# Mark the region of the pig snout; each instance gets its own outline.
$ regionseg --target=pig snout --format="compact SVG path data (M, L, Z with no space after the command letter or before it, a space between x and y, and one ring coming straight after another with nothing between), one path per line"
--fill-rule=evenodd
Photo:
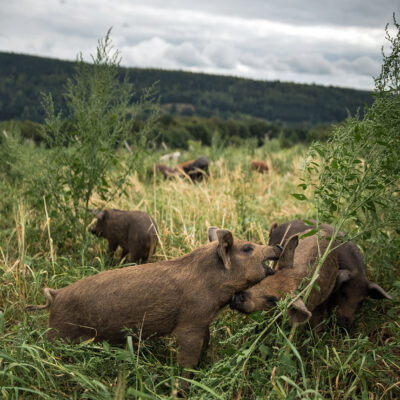
M264 269L265 277L272 275L275 273L275 270L270 267L268 267L270 266L264 263L263 265Z
M274 246L274 252L275 254L272 258L270 254L269 256L264 258L263 263L264 270L265 274L265 277L272 275L275 273L275 270L269 266L269 262L271 261L275 261L279 260L279 258L282 252L283 249L279 244Z
M239 293L235 293L232 297L229 304L231 309L238 310L238 311L245 312L243 308L243 304L245 303L246 299L246 293L242 292L237 292Z
M88 229L89 233L90 233L98 237L101 237L101 232L98 228L97 230L97 226L98 225L94 224L90 226L89 227Z

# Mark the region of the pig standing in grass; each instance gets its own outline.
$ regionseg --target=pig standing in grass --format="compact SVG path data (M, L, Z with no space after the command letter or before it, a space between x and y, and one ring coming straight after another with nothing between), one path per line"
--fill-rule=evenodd
M338 326L349 330L355 316L356 311L366 297L370 297L374 299L393 299L390 295L386 293L384 289L377 284L368 280L366 276L366 270L364 261L361 252L353 242L349 241L340 245L335 251L337 254L339 265L339 269L334 289L324 307L330 312L335 309ZM306 225L304 221L300 220L293 220L286 223L279 225L275 223L271 226L270 232L269 245L284 244L288 238L295 234L300 233L310 228L315 228L315 225ZM333 227L322 223L319 227L330 234L333 234ZM344 235L340 232L339 237Z
M231 301L231 307L245 313L271 309L277 301L286 295L295 292L305 277L311 277L315 269L319 246L322 255L328 246L328 241L315 235L306 237L299 241L298 235L293 235L287 241L277 265L275 274L264 279L259 283L245 291L235 294ZM312 289L306 306L301 298L294 301L289 310L289 315L292 323L302 324L312 317L311 323L315 327L321 320L323 309L319 308L329 297L334 287L338 270L338 262L336 252L330 252L320 270L316 281L317 287Z
M124 211L113 209L108 209L104 210L94 210L93 212L97 220L93 225L89 227L89 231L96 236L108 239L108 249L110 253L114 253L118 246L121 246L123 251L122 257L125 257L129 252L129 261L133 263L146 263L154 252L157 244L157 226L155 221L151 216L144 212L140 211Z
M187 161L183 163L177 165L178 171L183 171L185 175L189 176L192 181L199 181L208 176L209 170L209 162L208 157L202 156L194 160Z
M178 359L184 367L193 368L197 366L202 346L208 341L210 324L221 308L227 305L235 292L244 290L274 272L267 266L269 260L277 260L282 250L277 246L258 245L242 240L234 240L231 231L209 228L210 243L180 258L161 262L106 271L82 279L66 287L57 290L46 288L44 292L48 302L42 306L30 306L26 309L33 310L49 308L50 312L48 339L59 337L76 342L93 338L96 341L106 340L115 344L124 342L129 330L140 330L143 338L174 333L180 348Z

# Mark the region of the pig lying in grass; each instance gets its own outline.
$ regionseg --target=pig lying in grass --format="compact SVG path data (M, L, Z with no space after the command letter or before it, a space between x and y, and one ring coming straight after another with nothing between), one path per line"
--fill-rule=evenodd
M356 311L366 297L370 297L374 299L393 299L387 292L377 284L368 280L366 276L366 270L364 261L360 251L354 243L350 241L343 244L335 250L337 254L339 265L339 269L334 289L327 302L324 306L330 312L335 309L338 326L349 330L354 319ZM271 225L269 243L270 245L285 244L287 239L293 235L314 227L314 225L306 225L304 221L300 220L293 220L286 223L279 225L275 223ZM320 228L331 234L333 233L333 227L326 224L321 224ZM343 234L338 235L343 237Z
M123 249L122 257L125 257L129 252L129 261L133 263L146 263L154 252L157 244L157 226L155 221L151 216L144 212L140 211L124 211L113 209L108 209L104 210L94 210L93 212L97 220L94 224L89 227L89 231L96 236L108 239L108 250L112 255L119 245Z
M241 240L234 240L231 231L209 228L210 243L182 257L167 261L106 271L82 279L61 289L43 289L47 302L42 306L27 306L28 310L50 309L48 339L61 338L75 342L91 339L98 341L106 340L113 344L124 343L128 330L141 330L141 337L158 336L172 333L176 338L180 349L178 357L180 364L188 368L196 368L203 344L208 341L210 324L221 308L227 305L235 292L241 291L258 282L274 271L267 266L269 260L276 260L281 252L281 247L260 245Z
M318 240L321 254L323 254L328 245L328 241L323 238L319 239L316 234L299 240L298 235L293 235L287 241L276 267L275 274L262 280L261 282L246 290L235 294L231 300L231 308L247 313L263 310L268 310L274 306L278 300L288 294L295 293L305 277L311 277L315 269L316 260L318 256ZM319 324L321 311L318 307L327 300L333 290L338 270L338 262L336 253L331 252L326 259L320 270L319 275L316 281L317 287L313 288L307 302L307 307L299 297L292 305L288 312L292 323L305 323L311 316L313 325Z

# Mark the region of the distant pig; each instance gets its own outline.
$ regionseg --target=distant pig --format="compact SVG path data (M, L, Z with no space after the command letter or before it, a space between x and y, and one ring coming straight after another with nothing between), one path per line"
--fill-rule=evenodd
M129 252L129 261L133 263L146 263L155 251L157 243L157 226L155 221L151 216L144 212L140 211L124 211L113 209L107 209L103 210L92 210L97 220L94 224L89 227L89 231L96 236L108 239L108 250L112 255L119 245L123 248L122 257L125 257Z
M209 169L209 162L208 157L202 156L194 160L190 160L177 165L177 169L185 174L189 176L192 181L197 181L201 180L208 175Z
M278 246L257 245L243 240L234 240L231 231L209 228L209 238L211 242L186 255L176 259L106 271L81 279L70 285L57 290L46 288L44 292L47 302L42 306L27 306L28 310L50 309L48 338L53 339L58 337L76 342L91 339L98 341L106 340L113 344L123 343L130 330L136 331L140 329L142 338L172 334L176 337L180 349L178 359L184 367L193 368L197 365L203 344L208 342L210 324L221 308L227 305L235 292L244 290L274 272L268 266L268 261L277 259L282 251Z
M256 172L262 173L260 174L266 173L269 171L269 167L267 163L263 161L251 161L251 170L258 171Z
M354 319L356 311L360 306L364 299L368 296L374 299L393 299L390 295L386 293L384 289L377 284L368 280L366 276L366 270L364 261L361 252L353 242L349 241L340 245L335 251L337 254L339 265L339 270L334 289L326 304L326 308L330 311L336 307L336 316L338 325L343 328L349 330ZM282 243L283 245L291 235L302 232L310 228L315 228L315 225L306 224L301 220L293 220L286 223L279 225L275 223L271 226L270 232L269 245L274 245ZM333 232L333 227L326 224L320 224L320 228L332 234ZM344 235L339 233L339 237Z
M171 168L166 165L162 164L154 164L151 170L150 174L156 173L159 172L163 175L164 179L167 179L177 174L178 172L179 171L175 168Z
M311 277L314 272L318 255L318 244L322 254L328 246L328 241L323 238L318 239L317 235L308 236L299 241L298 235L294 235L288 239L278 262L275 274L262 280L261 282L246 290L235 294L231 301L231 307L245 313L250 313L255 311L268 310L274 306L278 300L289 294L296 292L305 277ZM314 327L320 322L323 309L319 308L328 299L334 287L338 269L337 253L331 252L323 263L316 281L317 288L312 289L306 305L300 297L294 302L289 310L289 315L292 323L301 324L312 318L311 322Z

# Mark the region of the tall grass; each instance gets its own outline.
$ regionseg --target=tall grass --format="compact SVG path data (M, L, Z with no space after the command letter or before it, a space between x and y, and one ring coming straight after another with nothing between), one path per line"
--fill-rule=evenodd
M87 251L78 250L66 236L62 244L52 240L52 221L46 215L22 200L16 190L5 193L0 225L0 372L0 393L4 399L153 399L178 398L177 383L182 371L177 364L174 339L169 337L137 343L129 337L125 347L112 347L105 343L95 344L90 342L74 345L62 342L48 342L45 338L48 317L46 312L25 313L24 306L43 302L42 286L62 287L83 277L107 269L120 267L118 256L111 260L107 255L105 241L91 237ZM286 316L285 301L280 302L274 316L259 312L247 317L227 309L222 311L212 325L210 345L194 376L189 397L199 399L300 399L394 399L400 395L400 345L399 300L390 303L367 300L358 314L351 336L339 334L332 316L325 326L325 330L318 338L306 327L289 340L290 329ZM207 242L207 226L214 225L231 229L236 237L266 244L271 223L299 217L313 217L310 204L297 201L291 194L297 190L305 148L299 147L281 150L276 142L270 142L261 148L248 147L219 149L209 148L196 149L211 158L210 178L198 184L179 178L165 181L159 176L144 177L135 173L128 177L126 195L105 202L96 192L91 199L91 206L143 210L154 216L159 227L160 244L152 261L174 258L191 251ZM366 250L369 279L378 281L398 300L400 289L400 282L394 241L392 265L380 265L380 249ZM252 159L266 160L271 167L266 175L250 171L249 164ZM146 158L145 169L158 160L159 154L155 153ZM186 159L197 155L190 151L181 158ZM108 171L111 182L115 171ZM13 212L7 213L11 203Z

